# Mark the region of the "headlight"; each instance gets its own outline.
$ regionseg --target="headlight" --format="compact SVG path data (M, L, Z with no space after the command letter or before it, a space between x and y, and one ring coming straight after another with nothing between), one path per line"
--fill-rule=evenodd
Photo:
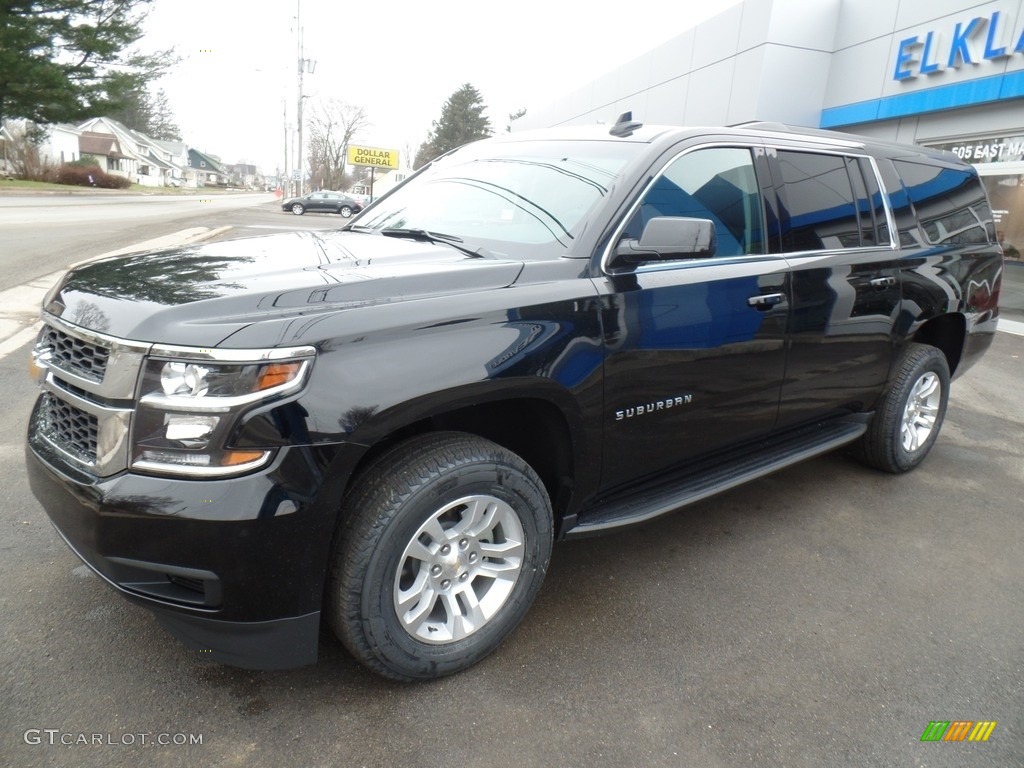
M171 409L183 407L191 409L199 402L204 409L223 409L263 399L293 388L301 383L308 364L307 360L253 364L218 364L152 360L146 374L147 379L156 378L157 382L143 381L143 401L158 402ZM158 369L158 378L154 375Z
M270 450L235 450L228 447L230 437L241 416L251 407L292 393L304 386L316 350L304 347L290 350L244 351L224 351L221 356L232 356L230 361L211 359L214 353L196 354L196 359L168 359L154 356L147 360L142 379L141 394L133 428L133 468L142 471L200 476L220 476L243 473L266 464L274 452ZM284 355L294 359L272 359Z

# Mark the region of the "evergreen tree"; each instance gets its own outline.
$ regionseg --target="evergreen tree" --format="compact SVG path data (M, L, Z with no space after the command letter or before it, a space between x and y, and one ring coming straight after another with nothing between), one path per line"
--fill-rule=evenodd
M170 141L181 141L181 130L174 120L174 115L165 91L161 88L157 90L156 96L151 98L150 107L151 105L149 129L145 133L155 139Z
M142 27L150 0L0 0L0 121L12 118L25 118L37 123L73 121L102 114L121 105L134 88L157 77L174 61L168 51L144 55L128 50L143 34Z
M118 72L113 74L107 83L108 100L103 115L117 121L129 128L148 134L153 120L153 105L149 90L144 79L131 74Z
M413 167L417 169L438 156L469 142L489 137L493 132L489 119L484 115L485 105L478 90L467 82L453 93L444 104L440 119L433 122L433 128L427 139L420 147L416 155Z

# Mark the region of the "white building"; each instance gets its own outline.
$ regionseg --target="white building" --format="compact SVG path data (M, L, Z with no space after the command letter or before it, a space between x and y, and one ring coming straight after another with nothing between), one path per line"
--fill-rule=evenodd
M949 149L978 167L991 197L998 231L1008 257L1002 299L1004 317L1024 318L1024 170L1024 4L1019 0L899 0L746 0L543 108L533 109L515 123L516 130L570 124L613 123L619 114L632 110L633 118L649 124L721 125L761 120L835 129L903 142Z
M46 137L34 149L42 166L56 168L66 162L71 162L80 158L79 139L82 131L72 125L62 124L41 125ZM13 173L15 164L7 154L14 151L14 145L19 143L26 130L32 125L26 120L5 121L0 139L4 141L3 151L0 155L0 169L5 173Z

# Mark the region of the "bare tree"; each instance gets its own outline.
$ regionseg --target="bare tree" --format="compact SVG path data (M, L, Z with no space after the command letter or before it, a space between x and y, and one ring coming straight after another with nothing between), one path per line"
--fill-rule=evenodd
M350 105L334 98L311 107L309 121L309 170L314 187L343 190L347 182L346 168L348 147L360 131L370 126L365 107Z
M508 114L508 121L505 128L506 133L511 133L512 129L512 123L525 115L527 111L526 108L521 108L516 111Z
M10 140L4 141L4 155L11 171L17 178L31 180L43 180L52 169L49 160L42 156L39 148L46 139L46 130L27 120L17 121L12 120L4 124Z

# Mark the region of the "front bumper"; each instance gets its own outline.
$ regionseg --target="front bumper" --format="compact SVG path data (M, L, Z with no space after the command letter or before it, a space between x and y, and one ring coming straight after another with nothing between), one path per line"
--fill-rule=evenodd
M283 449L273 464L261 472L236 478L198 481L146 476L124 472L109 478L95 478L70 465L44 441L31 438L37 432L30 426L26 458L30 487L62 537L87 565L126 597L152 610L163 626L204 658L246 668L281 669L316 662L321 602L335 520L334 506L318 501L326 496L322 456L318 462L307 447Z

